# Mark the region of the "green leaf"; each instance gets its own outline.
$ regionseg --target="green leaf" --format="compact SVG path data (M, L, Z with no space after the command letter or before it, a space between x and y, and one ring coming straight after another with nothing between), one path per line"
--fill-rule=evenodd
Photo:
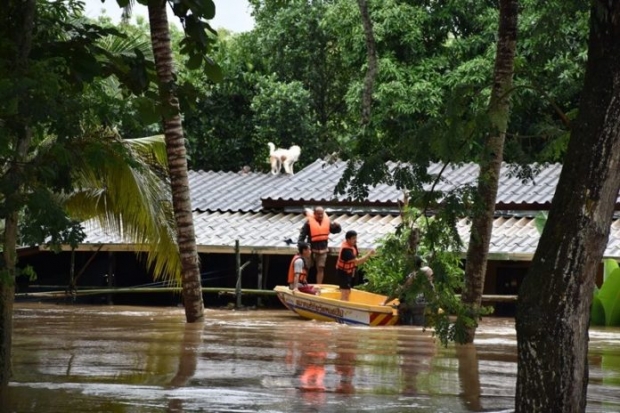
M612 259L605 259L604 262L604 274L603 283L611 273L615 270L619 268L618 262L616 260Z
M213 19L215 15L216 10L214 2L211 0L183 0L182 3L191 10L194 15L208 20Z
M129 0L117 0L117 3L119 7L124 8L128 6L130 2Z
M213 81L218 83L223 81L223 73L221 67L213 62L209 59L206 59L205 70L205 74Z
M591 325L598 326L605 326L605 310L601 301L599 297L595 295L593 299L591 313L590 317Z
M141 118L145 123L150 124L158 123L161 119L161 115L156 106L152 100L144 97L138 97L132 101Z
M620 269L616 269L609 275L599 291L598 296L604 309L605 315L605 326L620 326Z
M192 53L189 57L186 63L186 67L191 70L195 70L200 68L202 61L202 57L200 54L196 53Z
M539 211L536 215L534 221L535 226L539 233L539 234L543 234L544 227L547 221L548 217L547 213L542 211Z

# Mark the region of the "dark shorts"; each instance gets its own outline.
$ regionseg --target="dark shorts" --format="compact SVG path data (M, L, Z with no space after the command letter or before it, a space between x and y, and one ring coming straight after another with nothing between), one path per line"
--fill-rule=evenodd
M353 277L350 275L344 273L338 272L339 286L340 289L351 289L353 285Z

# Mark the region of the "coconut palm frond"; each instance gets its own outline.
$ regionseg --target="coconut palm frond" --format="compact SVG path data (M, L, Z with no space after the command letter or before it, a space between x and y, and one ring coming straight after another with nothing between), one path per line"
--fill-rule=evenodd
M139 157L148 165L158 170L161 168L167 168L167 158L166 145L164 135L155 135L153 136L124 140L125 145L131 150L134 155Z
M125 32L123 36L108 36L103 38L98 41L98 45L110 55L120 60L124 57L130 58L135 57L138 53L144 56L146 60L153 61L153 55L150 40L143 32L136 31L134 32ZM104 93L111 97L121 98L123 90L119 87L120 83L115 76L107 76L99 82L91 86L96 89L104 91Z
M49 151L57 141L56 136L52 135L48 135L41 140L37 145L35 149L27 156L26 161L29 162L33 161L36 158L41 156Z
M123 238L147 248L147 263L153 270L156 278L180 281L181 262L175 238L173 214L171 204L170 186L150 165L158 164L161 170L165 170L165 157L162 163L156 163L162 160L158 149L159 141L156 137L147 138L140 140L123 140L117 135L112 141L99 138L97 150L98 162L89 162L85 159L76 160L75 179L77 186L83 189L67 195L66 205L70 214L78 219L96 219L104 229L122 232ZM101 145L101 141L109 143ZM149 142L152 146L149 151Z
M139 32L133 33L125 33L125 36L108 36L99 40L99 45L105 50L115 55L119 55L134 56L137 51L143 55L149 60L153 61L152 47L151 49L150 39Z

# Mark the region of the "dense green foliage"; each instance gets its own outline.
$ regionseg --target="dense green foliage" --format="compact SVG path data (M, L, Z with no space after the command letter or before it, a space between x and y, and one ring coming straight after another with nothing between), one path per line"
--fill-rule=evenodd
M343 159L358 158L371 163L400 160L424 164L430 160L455 162L476 161L486 120L485 113L490 92L497 26L497 4L491 1L458 1L422 2L398 0L368 2L378 48L379 70L373 97L373 116L368 132L359 129L361 97L366 61L363 30L356 2L352 0L297 2L272 1L251 1L257 26L251 32L221 37L215 59L222 65L223 82L217 84L204 80L195 85L203 91L194 109L184 109L193 169L237 170L246 164L260 170L267 170L264 130L256 127L254 99L270 83L269 89L288 93L287 100L301 99L295 106L301 108L309 98L310 109L303 122L313 127L311 136L296 136L287 123L278 122L280 99L261 105L261 124L270 116L273 136L268 140L284 147L297 142L302 148L300 167L337 150ZM575 116L586 53L587 5L576 2L559 4L551 2L542 7L531 1L523 1L521 11L513 103L504 159L510 162L559 161L564 151L571 119ZM283 87L297 82L306 92Z
M373 95L373 115L368 130L359 129L362 85L366 66L363 29L355 0L320 0L309 2L251 1L256 24L252 31L240 34L220 33L212 55L221 68L222 82L213 82L206 73L196 74L179 65L178 78L191 168L236 171L247 164L256 170L268 170L266 141L284 147L297 143L303 148L299 167L337 151L342 159L358 158L371 163L402 160L423 165L430 160L449 162L476 161L486 123L485 111L490 91L497 26L497 2L445 1L431 3L399 0L369 2L378 51L379 69ZM578 2L548 3L542 8L532 1L523 1L521 10L513 103L506 145L505 160L510 162L559 161L564 152L571 120L575 117L586 52L587 6ZM156 113L147 99L130 102L118 102L116 121L121 132L158 132L151 127L136 124L135 107L147 113ZM147 25L120 27L123 32L148 38ZM282 105L288 110L304 111L299 125L293 125ZM180 53L182 34L173 32L178 58L187 61ZM278 99L268 99L269 94L277 91ZM410 179L425 178L413 171Z
M0 125L0 219L4 220L19 211L18 244L77 245L85 236L79 222L98 216L103 227L117 229L121 227L139 243L154 243L148 259L158 276L179 277L178 258L174 256L174 235L171 231L169 195L162 138L126 141L120 137L151 135L160 128L152 125L170 112L170 108L160 103L147 24L113 26L109 20L93 22L83 18L83 3L73 0L58 2L38 1L31 16L22 3L16 2L2 16L7 18L0 44ZM185 37L175 32L179 46L188 56L185 61L192 66L198 53L207 75L217 79L219 70L204 52L215 37L201 38L196 45L189 40L199 35L198 29L210 30L210 26L186 20L185 26L196 24ZM191 20L203 15L196 12ZM186 101L191 93L183 93ZM193 89L182 85L183 91ZM136 186L128 191L132 181ZM24 20L16 19L21 14Z
M426 304L425 325L433 328L436 335L444 345L450 341L463 342L464 327L473 324L476 317L482 314L470 314L462 304L457 295L462 289L464 272L460 257L461 245L460 238L454 234L450 228L437 219L425 216L415 209L407 209L402 216L403 220L396 233L386 235L380 242L375 256L364 265L365 276L369 282L359 287L368 290L384 294L390 297L396 297L410 308L416 304L422 295ZM411 255L418 255L423 258L424 264L433 269L433 284L423 275L418 273ZM411 245L412 231L420 233L417 248ZM410 273L414 278L407 288L403 288Z

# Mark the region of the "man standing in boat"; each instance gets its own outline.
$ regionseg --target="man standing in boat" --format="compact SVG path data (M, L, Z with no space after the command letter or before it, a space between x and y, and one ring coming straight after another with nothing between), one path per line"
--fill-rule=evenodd
M316 267L316 284L323 284L324 272L328 251L328 238L330 233L335 234L341 231L340 223L330 222L329 218L325 213L323 207L317 205L313 211L306 211L307 220L301 228L298 243L310 242L312 254L308 264L308 268Z
M350 293L355 272L357 266L367 261L372 256L375 254L375 250L371 249L366 255L358 258L359 254L356 242L357 242L357 231L351 230L345 234L345 241L342 243L336 265L339 281L339 285L341 293L341 300L345 301L349 300Z
M288 279L289 288L294 291L298 291L310 294L315 294L318 292L313 287L308 285L307 280L307 269L305 260L309 258L311 254L310 244L305 243L300 243L298 246L298 253L293 258L289 266Z

